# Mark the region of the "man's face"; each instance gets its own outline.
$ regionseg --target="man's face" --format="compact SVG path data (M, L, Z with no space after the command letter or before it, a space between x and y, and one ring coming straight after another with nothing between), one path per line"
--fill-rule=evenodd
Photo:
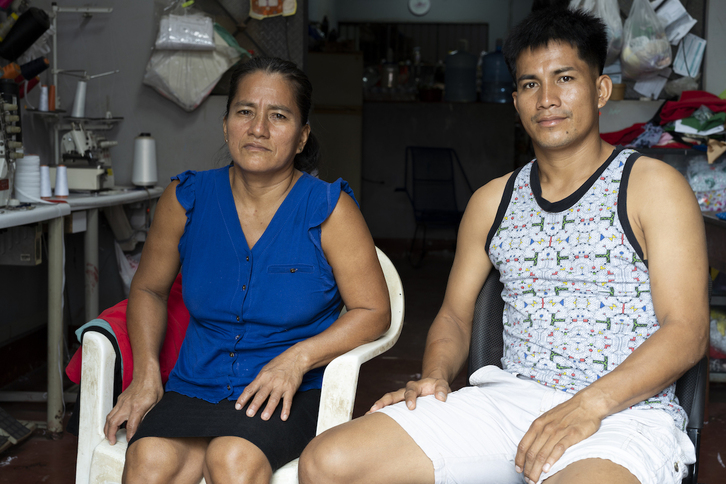
M516 63L517 89L513 95L515 107L521 118L523 125L536 146L547 149L566 148L584 139L594 131L598 132L598 110L606 103L611 91L611 80L606 76L598 76L594 69L579 57L577 50L568 43L551 42L545 47L534 50L526 49L519 56Z

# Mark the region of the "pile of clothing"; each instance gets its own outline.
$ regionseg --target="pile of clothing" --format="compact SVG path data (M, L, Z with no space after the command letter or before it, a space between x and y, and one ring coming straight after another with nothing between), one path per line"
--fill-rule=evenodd
M703 211L726 211L726 141L726 100L705 91L684 91L678 101L666 101L652 119L646 123L638 123L620 131L601 134L601 138L610 144L631 147L636 149L667 148L694 149L703 155L690 157L686 175Z

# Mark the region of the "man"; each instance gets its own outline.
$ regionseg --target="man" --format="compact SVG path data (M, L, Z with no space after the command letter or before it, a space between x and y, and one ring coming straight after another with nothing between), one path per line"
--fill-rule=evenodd
M515 28L505 44L505 55L517 86L513 102L532 141L537 159L513 174L488 183L474 194L463 218L445 300L430 329L423 362L422 379L377 400L368 415L320 434L306 449L299 464L302 484L351 483L518 483L523 482L676 483L685 475L687 464L695 461L695 452L684 431L686 417L675 399L673 382L704 356L708 329L707 262L702 217L688 184L675 170L659 161L608 145L599 138L598 114L611 95L612 81L602 74L607 48L606 30L600 21L582 12L552 10L533 14ZM475 300L493 265L500 271L504 287L504 370L488 366L471 375L470 386L451 394L449 384L466 363Z

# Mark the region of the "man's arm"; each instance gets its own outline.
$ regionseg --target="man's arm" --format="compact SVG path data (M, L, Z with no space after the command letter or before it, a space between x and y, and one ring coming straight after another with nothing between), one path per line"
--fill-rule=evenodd
M421 380L409 382L405 388L385 395L375 403L369 413L406 399L407 407L414 410L417 396L433 395L443 402L451 390L449 385L464 366L468 353L475 302L492 265L485 250L486 239L495 217L509 175L492 181L475 192L468 204L459 229L455 259L450 274L443 304L429 331L424 354Z
M641 157L633 167L627 194L629 221L647 259L654 307L660 328L614 370L579 392L570 400L554 408L535 421L520 443L515 461L518 470L523 470L525 476L534 482L560 458L567 448L595 433L604 418L652 396L672 383L700 360L706 352L708 336L708 305L707 282L708 267L703 219L693 194L685 179L675 170L659 161Z

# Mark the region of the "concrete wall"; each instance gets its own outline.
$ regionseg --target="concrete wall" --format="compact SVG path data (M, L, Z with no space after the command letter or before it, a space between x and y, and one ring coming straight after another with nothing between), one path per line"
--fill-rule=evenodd
M723 46L726 45L726 1L720 0L708 0L707 15L706 37L707 41L704 68L704 89L717 95L726 90L726 56L724 56Z

